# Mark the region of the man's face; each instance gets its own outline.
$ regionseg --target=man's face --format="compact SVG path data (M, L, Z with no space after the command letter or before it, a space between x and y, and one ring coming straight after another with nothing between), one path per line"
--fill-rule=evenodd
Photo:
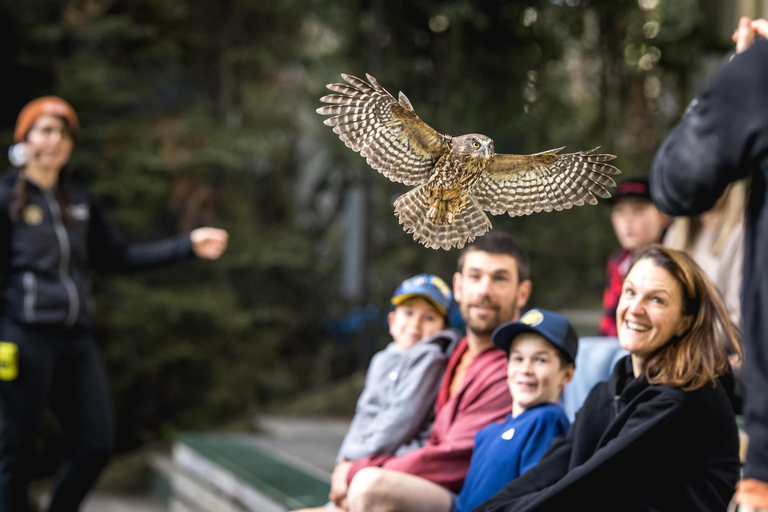
M518 283L518 274L517 261L511 256L504 254L493 254L480 251L471 251L466 253L462 270L454 275L454 296L460 307L461 314L468 331L481 336L490 336L494 329L505 322L518 319L520 310L528 300L531 290L531 283L528 279L522 283Z

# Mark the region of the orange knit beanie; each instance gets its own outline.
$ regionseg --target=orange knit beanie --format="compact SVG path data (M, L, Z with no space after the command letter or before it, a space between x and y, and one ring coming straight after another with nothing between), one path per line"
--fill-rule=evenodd
M67 121L72 132L76 133L79 129L79 123L77 115L74 109L67 101L55 96L44 96L33 100L23 107L17 119L14 134L14 142L19 143L24 141L26 135L38 118L44 115L52 115L60 117Z

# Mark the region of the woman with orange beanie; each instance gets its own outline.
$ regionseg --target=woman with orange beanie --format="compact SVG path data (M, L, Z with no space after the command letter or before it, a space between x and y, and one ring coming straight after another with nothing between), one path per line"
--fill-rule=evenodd
M69 160L80 125L75 109L60 97L48 96L32 100L19 114L9 157L14 167L0 182L0 272L4 277L0 323L0 507L0 512L28 511L28 466L35 436L46 405L52 406L72 447L71 457L57 476L48 511L76 511L110 457L113 440L112 412L107 381L94 339L89 311L90 294L87 274L90 269L130 270L167 264L195 257L217 259L227 246L228 234L217 228L200 228L184 235L149 244L127 245L105 218L100 207L85 189L71 182L62 171Z

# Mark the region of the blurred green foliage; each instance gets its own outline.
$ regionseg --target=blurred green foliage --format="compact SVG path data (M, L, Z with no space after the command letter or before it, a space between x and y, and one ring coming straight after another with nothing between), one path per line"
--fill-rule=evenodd
M361 334L339 343L324 327L327 318L343 317L353 305L340 295L345 191L362 185L370 200L367 297L363 299L386 313L388 296L403 278L426 270L450 279L458 252L432 251L414 243L393 217L392 199L407 189L374 173L360 156L347 149L315 113L326 83L338 81L340 73L373 74L391 93L406 92L421 118L438 130L455 135L478 131L494 138L498 152L531 153L565 145L568 152L596 147L617 155L623 178L645 174L657 145L690 99L699 61L708 51L722 52L722 41L705 35L706 2L691 0L538 1L422 0L401 1L305 0L262 2L243 0L0 0L0 34L5 96L0 108L0 135L9 145L16 113L31 98L50 93L66 97L79 111L83 128L70 169L106 204L110 217L132 241L152 240L203 225L217 225L231 232L230 249L218 263L198 262L130 276L98 275L94 281L97 321L118 416L118 449L123 450L182 428L199 428L348 375L366 361L355 347L362 344L365 355L387 340L381 315ZM521 218L492 217L493 227L512 232L533 255L534 304L547 307L599 307L606 256L616 247L607 205Z

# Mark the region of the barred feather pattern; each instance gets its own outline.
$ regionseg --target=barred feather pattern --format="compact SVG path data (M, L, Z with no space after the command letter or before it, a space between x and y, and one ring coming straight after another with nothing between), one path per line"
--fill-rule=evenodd
M417 116L408 99L401 92L399 102L370 75L366 75L368 82L350 75L341 74L346 83L330 84L326 87L335 93L322 97L321 101L330 105L317 108L318 114L334 116L324 120L348 147L360 153L372 167L393 181L411 185L423 184L430 177L435 163L449 147L450 136L440 134L425 123Z
M425 196L425 185L421 185L397 198L395 202L395 214L403 226L405 231L413 235L413 239L429 248L448 250L453 247L462 248L465 244L473 241L476 237L481 236L491 229L491 222L473 197L468 196L466 205L455 215L452 223L437 223L432 221L427 213L430 206Z
M537 212L568 209L576 205L597 204L597 197L610 198L607 188L616 186L611 176L621 172L608 163L616 156L594 153L597 149L560 155L561 148L530 155L495 154L492 138L479 134L466 134L455 138L435 131L417 116L408 98L401 92L396 99L369 74L366 81L350 75L342 74L345 83L328 84L333 93L320 98L326 105L317 109L318 114L332 116L324 120L348 147L360 153L372 167L393 181L419 186L395 200L395 213L403 227L417 242L434 249L460 248L491 229L491 224L483 209L493 214L526 215Z
M587 203L597 204L596 196L604 198L611 197L606 187L614 187L616 182L609 176L619 174L620 170L605 162L615 159L614 155L593 153L597 148L576 153L558 155L560 148L532 155L495 155L470 193L476 197L481 208L495 215L507 212L510 216L527 215L538 212L558 211Z

